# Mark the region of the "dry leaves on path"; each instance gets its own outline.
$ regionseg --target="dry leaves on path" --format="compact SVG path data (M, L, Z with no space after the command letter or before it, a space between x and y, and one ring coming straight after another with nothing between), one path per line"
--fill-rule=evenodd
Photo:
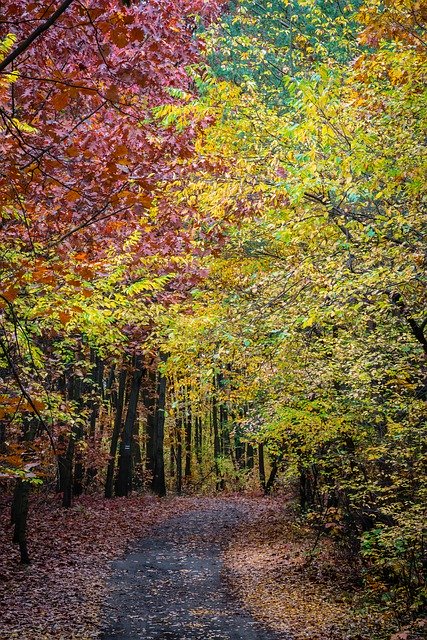
M231 584L237 595L255 617L279 632L288 632L294 640L365 640L389 636L387 629L390 622L384 619L379 620L376 614L362 614L355 611L355 603L360 594L360 590L352 579L352 567L347 564L345 558L337 557L336 551L326 538L321 541L318 554L309 562L308 558L313 546L313 535L308 528L297 525L289 504L286 509L276 512L276 516L265 521L261 527L257 524L248 528L241 529L240 533L227 549L225 560Z
M194 503L186 499L160 500L150 496L123 498L108 501L96 496L84 496L77 500L70 510L61 509L57 500L37 498L32 501L29 529L30 549L32 562L30 566L18 565L18 551L11 543L11 530L8 522L10 517L8 505L3 503L1 511L0 558L0 640L58 640L87 640L98 637L99 613L105 598L105 581L109 570L108 561L120 556L130 542L143 537L152 526L192 508Z
M227 509L227 504L236 501L248 515L247 519L258 522L270 520L281 506L277 501L260 498L246 498L239 495L219 499L203 497L191 497L160 499L150 496L137 496L108 500L95 496L81 496L70 510L62 510L58 498L33 496L29 522L29 538L32 563L29 567L18 564L19 555L16 547L11 544L10 500L3 498L0 511L0 640L89 640L99 636L101 608L106 600L106 581L110 571L109 561L120 557L131 543L146 537L152 527L193 509L210 508ZM213 540L227 539L232 531L224 527L220 530L213 528L211 534Z

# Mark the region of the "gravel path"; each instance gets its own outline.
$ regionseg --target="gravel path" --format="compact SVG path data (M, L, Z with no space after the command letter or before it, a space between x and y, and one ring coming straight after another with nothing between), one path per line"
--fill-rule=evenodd
M222 567L221 550L230 538L233 529L251 516L248 508L224 501L217 501L214 506L189 512L155 528L150 537L139 542L124 559L114 562L110 588L110 598L106 608L104 630L101 636L102 640L285 640L285 636L280 636L259 626L250 615L233 599L221 575Z

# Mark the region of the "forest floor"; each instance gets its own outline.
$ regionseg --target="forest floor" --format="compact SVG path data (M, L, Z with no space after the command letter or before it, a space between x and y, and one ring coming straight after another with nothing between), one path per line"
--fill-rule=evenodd
M321 541L316 554L312 555L314 541L312 533L296 521L290 502L283 497L269 498L236 495L220 498L188 497L159 500L148 496L107 501L93 496L81 497L71 509L65 511L51 499L33 498L29 530L32 565L19 566L16 548L11 545L6 500L1 506L2 531L0 537L0 640L69 640L159 638L250 640L369 640L391 637L393 624L386 617L357 611L361 590L351 575L351 568L326 539Z

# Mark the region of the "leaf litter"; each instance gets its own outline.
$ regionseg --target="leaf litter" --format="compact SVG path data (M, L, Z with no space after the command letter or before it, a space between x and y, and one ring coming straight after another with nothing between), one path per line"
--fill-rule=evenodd
M32 563L29 567L18 564L18 550L11 542L9 518L10 499L3 497L0 512L1 529L0 536L0 640L92 640L100 636L102 611L108 599L108 581L111 574L111 561L122 557L131 544L146 538L156 526L196 509L226 509L236 503L247 515L241 522L224 521L221 527L213 527L208 537L212 542L221 543L223 551L223 578L236 597L255 619L272 629L281 637L290 637L294 640L367 640L391 636L393 623L376 611L361 610L362 589L355 579L345 557L340 557L330 539L322 539L317 553L313 556L313 532L295 519L290 502L283 498L245 497L239 494L219 499L203 497L175 497L162 500L148 495L108 500L95 496L80 496L69 511L62 509L58 498L33 497L29 521L29 538ZM197 628L197 617L209 616L209 608L194 607L193 612ZM423 638L424 628L415 637ZM413 638L403 630L402 637Z

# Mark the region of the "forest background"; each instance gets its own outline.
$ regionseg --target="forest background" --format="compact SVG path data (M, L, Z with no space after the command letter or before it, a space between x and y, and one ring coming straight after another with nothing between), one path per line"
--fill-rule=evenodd
M357 562L367 593L402 621L422 615L426 594L425 472L426 332L426 37L427 3L404 0L349 2L334 0L209 2L69 0L55 7L38 0L17 0L0 8L0 218L1 222L0 365L0 480L7 496L11 494L14 535L23 563L28 563L27 519L29 496L60 494L65 509L75 496L102 491L109 498L147 489L158 495L262 488L291 487L298 495L301 513L320 536L328 535Z

